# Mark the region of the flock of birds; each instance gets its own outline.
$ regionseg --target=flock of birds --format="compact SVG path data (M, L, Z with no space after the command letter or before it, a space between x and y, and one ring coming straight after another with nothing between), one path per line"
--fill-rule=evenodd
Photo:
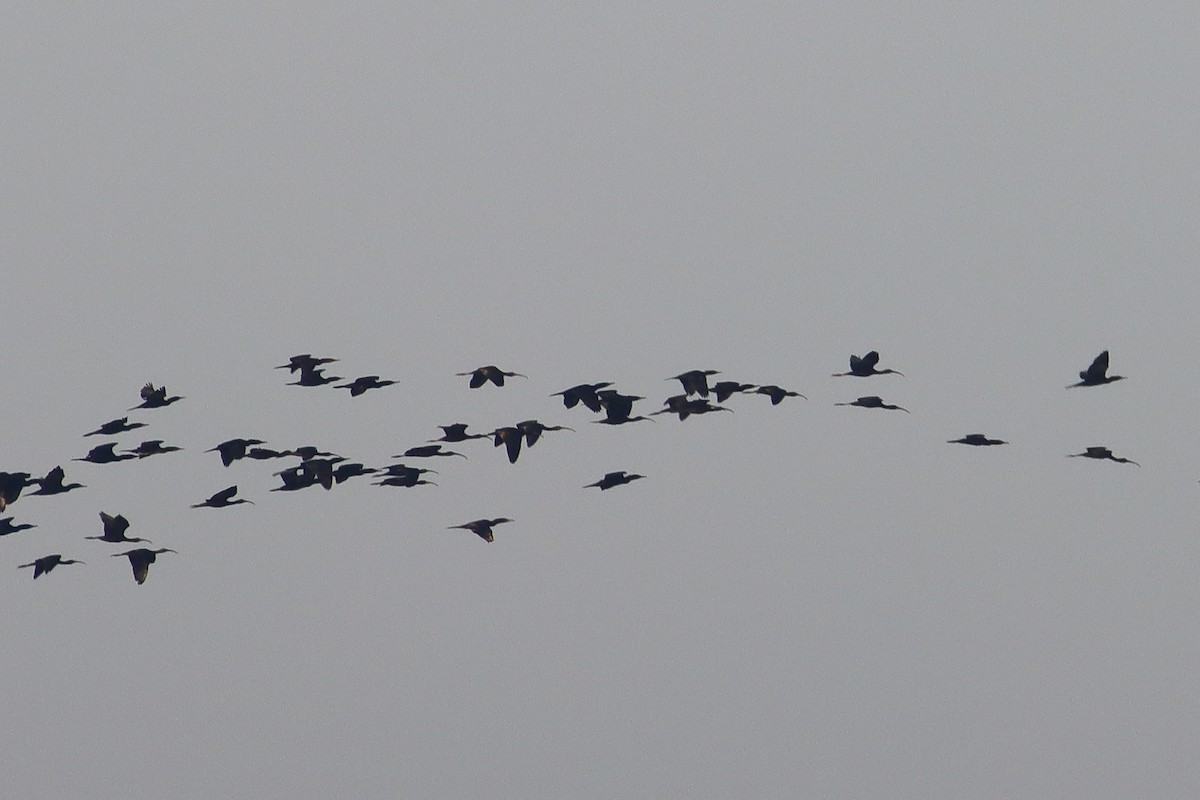
M504 446L510 464L516 462L524 448L534 447L545 433L575 429L530 419L486 432L469 432L467 423L439 425L442 435L392 457L400 461L373 468L310 445L284 450L268 449L265 441L252 438L231 438L210 448L226 467L241 459L269 460L298 458L298 462L274 473L282 483L270 491L290 492L320 486L327 490L354 477L375 476L374 486L408 488L436 483L422 476L438 473L433 469L408 465L404 460L467 456L445 447L474 440L491 440L494 447ZM731 410L725 403L736 393L762 394L775 406L790 398L806 396L773 384L759 385L728 380L708 381L720 373L715 370L691 370L666 379L679 382L683 392L667 397L659 410L634 415L634 404L647 398L618 391L611 382L582 383L554 393L568 410L580 406L599 416L591 421L598 424L620 425L652 420L655 415L670 414L682 421L691 416ZM325 375L325 367L338 359L299 354L278 366L297 378L288 385L316 387L332 384L354 397L398 383L369 374L341 384L342 377ZM40 477L24 471L0 472L0 513L16 502L27 488L38 487L24 495L58 495L85 488L84 483L68 482L61 464ZM157 438L118 452L116 440L100 444L75 461L99 465L154 456L182 450ZM123 515L99 512L102 534L83 537L112 544L152 544L148 540L126 535L131 523ZM127 558L137 585L144 583L159 555L178 551L143 546L110 555ZM1103 351L1069 388L1102 386L1125 378L1108 374L1109 352ZM901 373L892 369L878 369L880 354L873 350L862 356L850 355L850 369L832 377L869 377ZM506 379L527 376L488 365L456 375L469 378L468 387L505 386ZM128 411L160 409L185 399L149 382L140 392L142 402ZM238 485L231 485L192 505L192 508L224 508L254 502L238 495ZM17 567L32 569L34 580L62 565L76 565L84 562L54 552ZM123 415L102 424L82 436L115 436L148 426ZM488 543L494 542L494 527L514 520L496 516L447 527L470 531ZM645 478L641 475L618 469L583 487L604 491ZM872 394L834 405L909 412ZM1138 465L1100 445L1067 456ZM1008 443L974 432L947 443L975 446L996 446ZM0 517L0 537L37 527L34 523L14 523L14 516Z

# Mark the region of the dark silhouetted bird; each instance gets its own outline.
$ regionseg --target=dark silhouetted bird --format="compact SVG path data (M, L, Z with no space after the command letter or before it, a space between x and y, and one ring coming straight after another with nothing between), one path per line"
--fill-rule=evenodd
M333 470L333 476L336 484L340 484L351 478L370 474L374 474L380 471L376 468L368 468L363 463L356 462L338 464Z
M885 404L879 396L866 396L857 398L856 401L835 403L836 406L857 406L865 408L878 408L890 410L900 410L909 413L907 409L895 405Z
M456 443L474 439L484 439L489 438L489 434L471 434L466 432L468 425L467 423L455 423L450 425L438 425L444 432L443 436L436 439L427 440L430 442L439 442Z
M287 384L308 387L322 386L343 379L341 376L326 376L323 372L323 368L315 367L307 369L301 368L298 380Z
M461 525L451 526L447 529L464 529L469 530L491 544L494 540L493 527L503 523L513 522L508 518L495 518L493 519L481 519L472 521Z
M108 421L95 430L84 434L85 437L89 436L100 435L110 436L143 427L146 427L146 423L139 422L129 423L128 416Z
M652 412L651 416L662 414L676 414L681 421L694 414L698 415L715 411L724 411L732 413L732 409L722 406L714 405L704 398L689 399L687 395L682 394L668 397L663 403L668 407L658 411Z
M484 365L470 372L456 373L456 376L471 376L469 384L470 388L479 388L489 381L500 387L504 386L506 377L518 377L527 378L527 376L516 372L507 372L494 365Z
M0 536L3 536L37 527L35 524L26 523L14 524L13 521L14 517L9 516L0 518Z
M25 487L32 485L31 474L26 472L0 472L0 512L16 501Z
M741 393L756 389L755 385L746 383L742 383L735 381L720 381L715 383L711 386L711 390L715 395L718 402L724 402L734 393Z
M315 357L310 354L306 353L292 356L287 364L277 366L275 369L288 369L290 373L307 369L312 370L324 364L333 363L339 360L335 358L323 357Z
M613 472L606 473L599 481L584 486L583 488L599 487L602 491L632 482L634 480L646 477L639 474L632 474L622 470Z
M612 425L623 424L629 422L647 420L646 416L631 417L633 403L644 398L639 396L626 395L614 390L608 389L596 392L606 416L604 420L595 420L595 422Z
M581 403L594 412L599 413L601 409L601 401L597 394L601 390L612 385L611 381L587 384L580 384L552 394L551 396L562 396L565 408L570 409Z
M103 534L99 536L85 536L84 539L93 539L113 543L127 542L132 543L152 543L147 539L127 537L125 533L131 523L122 515L111 515L101 511L99 515L103 524Z
M766 395L770 398L772 405L779 405L786 397L798 397L807 400L807 397L797 392L784 389L776 385L762 385L755 388L755 393Z
M114 449L117 443L111 442L92 448L86 456L71 460L100 464L112 463L127 460L133 460L139 458L135 454L123 452L119 454L115 453Z
M334 453L321 450L315 446L307 445L294 448L280 454L286 456L296 456L306 461L319 457L335 457Z
M397 383L395 380L380 379L378 375L369 375L360 377L349 383L340 385L335 388L349 388L351 397L356 397L371 389L383 388Z
M556 425L552 426L546 425L535 419L531 419L516 423L515 427L524 434L526 446L531 447L535 445L540 438L545 432L560 431L570 431L574 432L574 429L566 426L560 426Z
M702 397L707 397L710 391L707 379L710 376L720 374L718 370L691 370L664 380L679 380L686 395L698 394Z
M43 574L50 572L56 567L61 565L76 564L84 564L85 562L72 559L64 559L61 554L51 554L36 559L32 562L19 565L18 568L27 568L31 567L34 569L33 578L35 580Z
M34 480L40 487L35 491L31 492L32 495L51 495L64 493L79 488L85 488L83 484L77 483L64 484L65 472L61 466L57 466L48 472L44 478Z
M494 429L493 434L495 447L499 447L501 444L505 445L508 459L511 463L515 463L520 453L521 449L523 434L518 428L510 426Z
M213 508L222 508L239 504L253 504L253 502L243 498L232 499L237 493L238 489L237 485L233 485L214 494L204 501L190 506L193 508L208 507Z
M1101 446L1089 446L1084 452L1076 454L1070 454L1066 457L1082 457L1094 459L1109 460L1119 463L1123 463L1133 464L1140 467L1137 462L1124 458L1115 457L1113 453L1109 448Z
M414 476L402 475L390 475L372 484L377 486L400 487L410 488L419 485L438 485L434 482Z
M126 452L134 455L138 458L145 458L150 456L180 451L183 448L176 446L163 444L163 440L145 440L136 447Z
M403 454L391 456L394 458L401 458L414 457L421 458L428 457L457 456L467 458L464 454L454 451L443 450L441 445L426 445L409 448Z
M851 354L850 359L850 371L842 373L834 373L834 377L848 376L867 377L874 375L891 374L904 375L898 371L890 369L879 370L875 369L880 357L878 351L870 351L861 357Z
M293 452L286 452L274 450L269 448L254 447L248 449L246 453L246 457L257 460L266 460L295 455L297 455Z
M265 444L264 440L239 438L234 438L223 442L204 452L218 452L224 466L229 467L234 461L242 459L247 456L249 448L255 445Z
M178 552L168 548L161 548L154 550L139 548L121 553L113 554L113 558L123 556L128 558L131 566L134 578L137 584L143 584L147 578L149 566L157 561L157 555L168 552L173 553Z
M1106 350L1099 354L1088 368L1079 373L1081 380L1074 384L1069 385L1065 388L1073 388L1083 386L1097 386L1125 379L1125 376L1117 375L1107 376L1109 364L1109 351Z
M1007 441L996 439L991 439L980 433L974 433L955 440L947 440L947 443L956 443L975 446L991 446L1007 444Z
M147 382L143 387L140 392L143 402L137 406L133 407L128 410L160 408L166 406L185 398L181 396L167 396L167 391L165 386L161 386L157 388L151 383Z
M421 478L422 474L431 473L436 474L435 470L408 466L404 464L391 464L384 469L385 477L373 485L400 487L411 487L424 484L433 485L437 484Z

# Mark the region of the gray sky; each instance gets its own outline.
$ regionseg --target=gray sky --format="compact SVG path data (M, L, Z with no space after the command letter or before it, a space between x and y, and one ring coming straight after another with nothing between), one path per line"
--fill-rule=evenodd
M7 432L0 469L43 473L59 462L88 488L60 497L22 497L9 512L40 527L3 538L5 786L20 797L874 798L1187 797L1200 794L1198 684L1195 379L1181 359L1195 342L1200 218L1195 8L1030 3L1002 8L671 4L583 10L536 4L415 8L228 4L7 8L0 19L0 163ZM438 487L386 491L360 479L325 492L272 493L274 462L221 463L205 448L241 435L282 448L310 442L374 465L462 420L483 431L532 417L578 429L549 435L512 466L486 442L462 444L470 460L438 459ZM575 383L608 380L654 407L678 387L662 379L694 367L802 391L810 400L733 397L733 413L607 429L548 395ZM187 399L134 417L151 426L116 438L123 447L160 437L186 451L108 467L70 462L100 440L80 435L125 412L148 379ZM340 356L333 374L396 377L400 384L351 399L344 390L294 388L274 365L301 351ZM132 534L171 548L137 587L116 546L94 541L100 510L128 516ZM875 349L906 377L836 378L850 354ZM1123 382L1094 389L1063 390L1106 347ZM530 376L472 392L456 374L488 362ZM52 552L88 561L33 581L15 565ZM232 482L257 505L218 510L187 508ZM491 545L447 526L490 516L512 516ZM649 477L606 493L579 488L618 468ZM1062 457L1104 443L1142 468ZM912 415L832 405L877 393ZM944 444L974 430L1012 442L985 450Z

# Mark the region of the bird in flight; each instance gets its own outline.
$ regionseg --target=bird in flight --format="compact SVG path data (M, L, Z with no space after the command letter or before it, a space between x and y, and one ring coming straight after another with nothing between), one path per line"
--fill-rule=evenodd
M33 562L19 565L18 568L27 568L31 567L34 569L33 578L35 580L43 574L50 572L57 566L69 564L84 564L85 562L72 559L64 559L61 554L52 554L35 559Z
M219 452L223 466L228 467L235 461L247 457L249 447L256 445L265 444L264 440L239 438L234 438L223 442L204 452Z
M468 458L464 454L454 451L443 450L441 445L426 445L409 448L403 454L391 456L397 458L416 457L421 458L425 457L458 456Z
M341 376L328 376L324 375L323 368L317 367L311 368L302 368L298 380L286 384L308 387L322 386L343 379Z
M342 388L349 389L351 397L356 397L371 389L383 388L390 385L397 384L396 380L382 379L377 375L369 375L357 378L350 383L338 385L336 388Z
M64 493L79 488L85 488L83 484L76 483L64 484L65 473L61 466L57 466L48 472L44 478L33 480L40 485L38 490L31 492L32 495L51 495Z
M551 396L562 396L565 408L570 409L581 403L595 413L599 413L601 409L601 401L598 392L612 385L612 382L598 382L600 383L582 384L576 385L564 390L552 394Z
M784 389L776 385L762 385L754 389L755 393L766 395L770 398L772 405L779 405L786 397L798 397L807 400L806 396L794 391Z
M1066 457L1081 457L1104 460L1110 460L1119 463L1127 463L1141 467L1137 462L1124 458L1115 457L1113 453L1109 448L1101 446L1089 446L1084 452L1075 454L1070 454Z
M138 422L130 423L127 416L105 422L101 425L97 429L84 434L85 437L97 435L111 436L146 426L146 423Z
M168 396L167 391L165 386L155 387L152 383L148 382L143 387L140 392L143 402L137 406L131 408L128 410L160 408L167 406L184 398L181 396Z
M877 351L870 351L861 357L851 354L850 359L850 370L846 372L833 374L834 377L850 376L867 377L874 375L893 374L904 376L901 372L892 369L876 370L880 355Z
M23 489L33 483L31 474L26 472L0 472L0 511L4 510L8 505L15 502L19 497Z
M598 481L584 486L583 488L597 487L604 491L611 488L629 483L635 480L644 478L645 476L638 474L632 474L622 470L607 473Z
M1007 441L996 439L991 439L980 433L971 433L959 439L951 440L947 440L947 443L955 443L976 446L991 446L1007 444Z
M84 539L93 539L113 543L151 543L150 540L126 536L125 533L131 523L122 515L110 515L105 512L99 512L103 525L103 534L98 536L85 536Z
M315 357L308 353L291 356L287 364L279 365L274 369L288 369L290 373L306 369L311 370L324 364L332 363L339 360L335 358L323 357Z
M461 525L451 526L447 529L464 529L469 530L479 536L486 541L490 543L494 541L493 528L495 526L504 523L512 522L513 520L501 517L492 519L479 519Z
M718 402L724 402L734 393L740 393L747 392L756 388L753 384L742 383L735 381L720 381L712 384L711 389L715 394Z
M154 455L163 454L182 450L181 447L170 445L164 445L162 440L146 440L133 449L124 452L135 455L138 458L144 458Z
M879 396L864 396L856 399L856 401L835 403L836 406L856 406L866 408L878 408L890 410L900 410L909 413L907 409L896 405L886 404Z
M4 536L24 530L31 529L37 527L35 524L26 523L14 524L12 515L5 517L0 517L0 536Z
M456 423L449 425L438 425L444 432L443 436L436 439L427 440L430 442L438 442L457 443L473 439L485 439L490 436L487 434L473 434L467 433L468 423Z
M135 581L139 585L144 583L148 575L149 566L157 561L157 555L168 552L173 553L178 552L168 548L161 548L154 550L139 548L121 553L113 554L113 558L124 556L129 559Z
M190 506L193 508L208 507L213 508L222 508L238 504L253 504L252 501L242 498L233 499L238 490L237 485L233 485L214 494L204 501Z
M470 376L469 388L479 388L489 381L500 388L504 386L506 377L518 377L527 378L528 376L518 373L505 371L494 365L486 365L469 372L456 373L456 376Z
M117 443L113 442L93 447L86 456L71 460L100 464L112 463L127 460L137 459L139 456L131 453L123 452L120 454L115 453L114 449Z
M1073 388L1083 386L1097 386L1125 379L1125 376L1117 375L1107 375L1109 364L1109 351L1105 350L1096 357L1088 368L1079 373L1081 381L1067 386L1066 388Z
M707 380L709 376L720 374L718 370L696 370L688 371L664 380L679 380L686 395L698 394L702 397L708 397L710 390Z

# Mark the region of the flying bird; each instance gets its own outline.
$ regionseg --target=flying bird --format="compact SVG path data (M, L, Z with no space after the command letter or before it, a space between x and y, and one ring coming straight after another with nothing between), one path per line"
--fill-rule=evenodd
M214 494L204 501L190 506L193 508L208 507L213 508L222 508L238 504L253 504L252 501L242 498L233 499L238 490L237 485L232 485Z
M834 377L848 376L867 377L874 375L893 374L904 376L901 372L890 369L879 370L875 368L880 358L880 354L876 351L870 351L861 357L851 354L850 359L850 371L842 373L834 373Z
M65 472L61 466L57 466L48 472L44 478L36 479L32 481L39 484L38 490L31 492L32 495L51 495L64 493L79 488L85 488L83 484L77 483L64 484Z
M504 386L506 377L520 377L525 378L529 376L514 372L507 372L494 365L486 365L469 372L456 373L456 376L471 376L469 383L470 388L479 388L489 381L500 388Z
M680 422L694 414L702 414L717 411L724 411L732 413L732 409L725 406L714 405L704 397L690 399L684 394L669 396L664 402L665 408L651 413L651 416L670 413L677 414Z
M450 425L438 425L444 432L443 436L436 439L427 440L430 442L438 442L457 443L473 439L484 439L489 438L489 434L469 434L466 430L469 424L465 423L455 423Z
M865 408L878 408L890 410L900 410L909 413L907 409L895 405L885 404L879 396L866 396L857 398L856 401L835 403L836 406L857 406Z
M23 489L33 483L31 474L26 472L0 472L0 511L2 511L9 505L18 499Z
M143 387L140 392L143 402L137 406L131 408L128 410L160 408L167 406L184 398L181 396L167 396L167 391L165 386L161 386L156 388L153 384L148 382Z
M1109 351L1105 350L1097 356L1089 367L1079 373L1080 381L1074 384L1069 385L1065 388L1073 388L1083 386L1097 386L1125 379L1125 376L1117 375L1107 375L1109 364Z
M710 390L707 380L709 376L720 374L718 370L691 370L664 380L679 380L686 395L698 394L702 397L708 397Z
M168 453L182 450L181 447L170 445L164 445L162 440L146 440L133 449L124 452L135 455L139 459L155 455Z
M634 480L646 477L639 474L632 474L622 470L607 473L598 481L584 486L583 488L599 487L602 491L632 482Z
M34 569L33 578L35 580L43 574L50 572L57 566L71 564L84 564L85 562L72 559L64 559L61 554L52 554L35 559L33 562L19 565L18 568L27 568L31 567Z
M1141 467L1137 462L1124 458L1115 457L1113 453L1109 448L1101 446L1089 446L1084 452L1075 454L1070 454L1066 457L1082 457L1094 459L1109 460L1119 463L1127 463Z
M493 433L495 447L499 447L502 443L505 445L508 459L510 463L515 463L521 450L523 434L517 427L508 426L495 429Z
M731 381L720 381L715 383L711 386L711 390L716 396L717 402L724 402L734 393L743 393L755 389L756 385Z
M597 394L601 390L612 385L611 381L587 384L580 384L552 394L551 396L562 396L565 408L570 409L581 403L595 413L599 413L601 409L601 401Z
M631 417L632 407L634 402L645 398L638 396L626 395L611 389L606 389L596 393L607 416L603 419L594 421L603 424L616 425L630 422L647 420L650 418L643 416Z
M467 459L466 455L455 451L443 450L441 445L426 445L409 448L403 454L391 456L395 458L417 457L419 458L430 457L453 456L459 456Z
M274 369L288 369L290 373L306 369L311 370L324 364L332 363L339 360L335 358L323 357L315 357L308 353L291 356L287 364L279 365Z
M397 380L381 380L377 374L360 377L349 383L339 385L335 388L344 388L349 389L351 397L356 397L371 389L382 388L391 385L396 384Z
M531 419L516 423L515 427L524 434L526 446L532 447L545 432L554 431L570 431L574 432L574 429L566 426L552 426L546 425L535 419Z
M353 477L357 477L365 475L377 473L379 470L375 468L368 468L364 464L357 462L343 463L336 466L333 470L333 476L335 483L340 484Z
M31 529L37 527L35 524L26 523L14 524L12 521L15 517L9 516L0 518L0 536L4 536L24 530Z
M447 529L464 529L469 530L479 536L486 541L490 543L494 541L493 528L495 526L504 523L512 522L514 520L503 518L485 519L475 520L461 525L451 526Z
M779 405L786 397L799 397L806 400L809 399L804 395L794 391L784 389L776 385L762 385L755 388L755 393L766 395L770 398L772 405Z
M105 512L99 512L103 525L103 534L99 536L85 536L84 539L93 539L113 543L151 543L150 540L140 538L128 537L124 534L131 523L122 515L110 515Z
M328 376L324 375L323 368L317 367L311 368L301 368L299 377L296 381L290 382L286 385L294 385L310 387L320 386L344 379L340 376Z
M147 578L149 566L157 561L157 555L168 552L173 553L178 552L168 548L161 548L154 550L139 548L121 553L111 554L115 557L128 557L136 584L143 584Z
M239 438L234 438L223 442L203 452L219 452L223 466L228 467L235 461L247 457L249 448L255 445L265 444L264 440Z
M1009 442L997 439L991 439L980 433L971 433L959 439L951 440L947 440L947 443L955 443L976 446L990 446L1003 445Z
M130 423L127 416L106 422L96 429L84 434L84 437L99 435L109 436L143 427L146 427L146 423L138 422Z
M114 449L117 443L112 442L93 447L86 456L71 460L100 464L112 463L127 460L137 459L139 455L123 452L120 454L115 453Z

